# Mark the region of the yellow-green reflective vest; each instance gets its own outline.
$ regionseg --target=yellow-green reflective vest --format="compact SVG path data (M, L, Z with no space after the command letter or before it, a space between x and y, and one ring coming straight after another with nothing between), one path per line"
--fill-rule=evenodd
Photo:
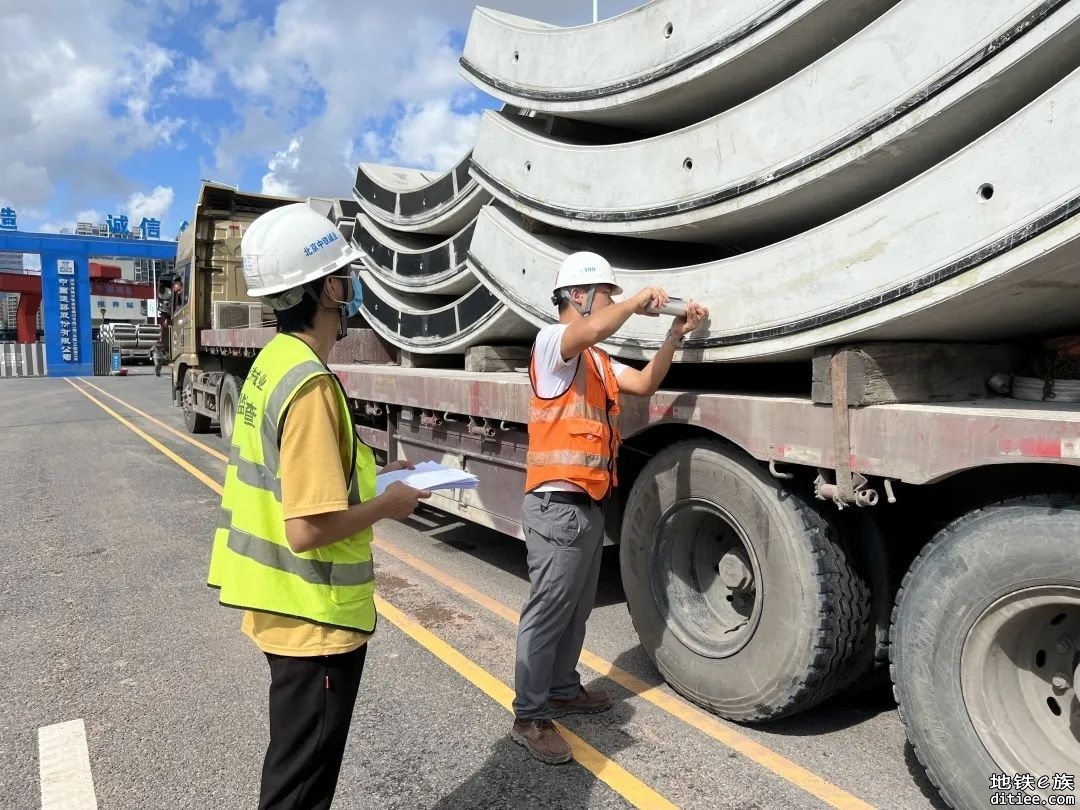
M285 615L331 626L373 632L376 621L370 528L331 545L303 553L294 553L287 543L282 509L279 447L286 412L301 387L316 376L327 375L333 377L343 424L349 435L353 471L349 479L349 504L374 499L376 466L372 451L357 439L345 394L335 377L306 343L295 337L279 333L260 351L247 377L238 402L218 526L213 541L208 584L219 589L219 600L222 605Z

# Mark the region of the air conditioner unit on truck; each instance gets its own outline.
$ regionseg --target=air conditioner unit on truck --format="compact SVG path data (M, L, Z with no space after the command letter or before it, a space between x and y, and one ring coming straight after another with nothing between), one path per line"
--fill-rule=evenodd
M673 690L733 722L759 722L797 714L846 689L890 676L910 742L947 803L959 808L990 806L990 775L1074 773L1080 758L1080 348L1080 179L1074 136L1080 129L1080 3L808 2L783 5L746 0L692 16L691 0L659 0L565 38L516 18L477 10L464 50L464 73L508 106L485 115L471 154L444 174L362 164L350 200L311 200L362 252L363 309L331 361L354 407L358 435L381 455L458 466L479 476L478 490L434 495L431 503L461 519L520 538L530 386L525 368L532 334L555 318L549 287L561 257L583 246L605 253L624 288L655 285L708 304L713 322L685 342L661 391L649 400L624 396L618 494L607 506L607 538L619 546L623 588L641 644ZM175 392L191 431L230 430L246 370L274 330L257 324L240 273L240 235L257 214L290 201L205 182L176 264L181 283L171 335ZM627 363L644 362L662 341L664 324L639 318L604 346ZM585 61L564 58L581 50L597 75L563 75Z

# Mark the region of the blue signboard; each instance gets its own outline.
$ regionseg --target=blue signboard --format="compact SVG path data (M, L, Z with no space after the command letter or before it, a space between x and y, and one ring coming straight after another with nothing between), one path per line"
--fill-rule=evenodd
M0 229L9 230L17 230L17 214L15 210L9 207L4 207L0 209Z
M88 264L85 260L42 253L42 288L44 309L47 365L49 376L68 376L93 374L93 364L91 352L90 318L85 316L89 311L90 288L88 274Z

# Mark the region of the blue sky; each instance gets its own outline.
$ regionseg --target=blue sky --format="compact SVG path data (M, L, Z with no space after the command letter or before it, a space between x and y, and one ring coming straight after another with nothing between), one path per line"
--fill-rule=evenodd
M249 190L293 196L350 195L357 162L366 161L440 169L449 168L472 144L480 111L497 103L473 89L458 73L458 61L474 4L457 0L145 0L36 0L0 15L0 41L27 44L0 52L0 204L17 209L20 230L57 231L78 221L104 222L107 214L126 215L134 225L144 216L161 219L163 237L171 238L191 212L200 178L213 179ZM485 5L564 26L591 21L591 0L495 0ZM601 17L638 5L632 0L600 0Z

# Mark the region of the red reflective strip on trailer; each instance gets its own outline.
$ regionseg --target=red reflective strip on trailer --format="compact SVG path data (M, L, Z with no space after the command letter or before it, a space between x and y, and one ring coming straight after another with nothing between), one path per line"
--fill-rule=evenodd
M1062 439L1034 438L1008 439L1002 439L1001 450L1002 455L1017 455L1036 458L1062 458Z

